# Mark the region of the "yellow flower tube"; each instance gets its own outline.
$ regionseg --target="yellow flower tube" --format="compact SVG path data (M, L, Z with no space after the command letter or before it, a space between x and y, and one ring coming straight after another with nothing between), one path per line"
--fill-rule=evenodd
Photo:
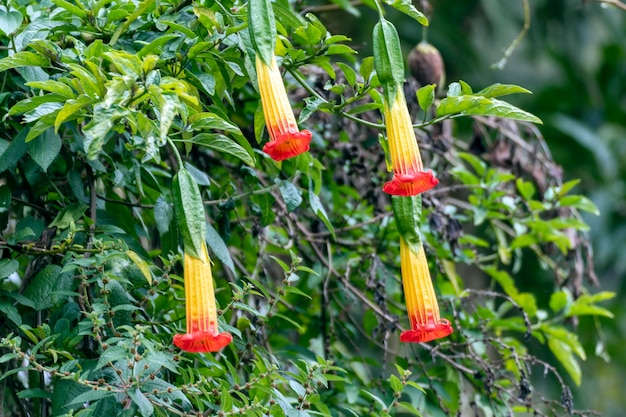
M384 184L383 191L391 195L406 196L414 196L430 189L437 185L439 181L430 170L424 170L418 145L402 87L398 86L392 103L385 103L384 111L387 135L393 172L393 179Z
M439 308L434 290L428 265L423 246L419 246L417 253L411 249L405 240L401 238L400 243L400 250L402 279L411 329L402 332L400 338L401 342L427 342L448 336L453 330L449 321L440 317Z
M232 335L226 332L220 333L218 327L217 313L211 267L211 263L206 246L204 244L202 258L196 258L185 252L184 257L184 279L186 302L186 317L187 333L174 335L173 343L181 349L190 352L214 352L220 350L232 341Z
M312 133L308 130L299 130L296 120L287 95L279 69L274 56L268 65L257 54L256 59L256 67L258 84L265 121L270 138L269 142L263 147L263 151L276 161L281 161L296 156L309 150Z

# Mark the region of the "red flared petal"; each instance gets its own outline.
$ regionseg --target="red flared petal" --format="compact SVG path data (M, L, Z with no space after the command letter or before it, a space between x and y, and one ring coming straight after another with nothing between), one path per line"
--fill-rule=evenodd
M425 325L417 325L415 329L407 330L403 331L400 336L400 340L403 342L413 342L411 343L427 342L448 336L453 332L453 329L450 322L444 318L438 323L429 323Z
M216 352L228 345L232 340L232 335L226 332L215 334L208 332L198 331L193 333L179 334L174 335L173 342L176 346L183 350L190 352Z
M304 130L300 131L290 132L278 135L274 140L271 140L263 146L263 151L276 161L281 161L296 156L309 150L309 147L312 135L309 130Z
M383 191L391 195L404 196L414 196L431 189L439 183L439 181L430 170L428 171L419 171L414 173L402 174L395 174L392 180L385 183L383 187Z

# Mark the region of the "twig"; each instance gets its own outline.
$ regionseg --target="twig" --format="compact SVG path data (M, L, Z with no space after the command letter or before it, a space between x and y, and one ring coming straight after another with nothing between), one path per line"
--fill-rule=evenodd
M623 10L626 11L626 4L618 0L595 0L599 3L602 3L611 5Z
M518 35L509 46L504 53L503 57L496 63L492 65L492 68L502 70L507 63L508 59L519 45L527 33L530 27L530 13L528 0L522 0L522 4L524 9L524 15L525 19L523 28Z

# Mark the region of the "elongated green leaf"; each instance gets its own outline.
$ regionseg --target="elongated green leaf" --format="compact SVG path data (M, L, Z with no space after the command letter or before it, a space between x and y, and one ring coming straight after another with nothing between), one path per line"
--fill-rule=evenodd
M66 10L72 14L82 19L87 18L87 11L67 1L63 0L51 0L53 4L54 4ZM77 4L82 5L80 1L77 2Z
M418 251L421 244L421 239L419 231L421 219L421 212L422 208L421 195L406 197L392 196L392 207L397 228L400 235L414 252Z
M425 26L428 26L429 24L428 20L424 14L416 9L411 0L384 0L385 4L386 4L416 20L416 21Z
M14 54L8 57L0 59L0 72L15 68L32 66L37 67L46 67L50 66L50 60L46 57L42 55L35 53L26 51L22 51Z
M548 346L559 361L563 366L574 382L578 386L581 384L582 372L579 364L574 354L568 344L555 337L548 335L547 338L548 342Z
M501 84L498 83L491 85L476 93L478 95L490 98L519 93L532 94L532 92L522 87L516 85L508 84Z
M4 150L0 155L0 173L15 166L22 156L27 152L27 145L24 138L28 135L26 129L22 129L20 132L13 140Z
M436 115L439 117L447 115L463 113L469 109L481 106L483 107L488 106L492 103L490 100L482 96L448 95L447 97L441 100L437 108Z
M126 253L128 257L138 268L148 283L148 284L152 284L152 275L150 271L148 263L135 252L129 249Z
M373 47L375 68L379 80L385 91L386 97L389 103L393 102L397 89L401 87L404 81L404 62L399 39L398 34L393 24L381 17L381 20L375 25L373 33Z
M63 106L57 114L55 119L54 126L55 133L58 132L60 125L66 121L75 119L81 116L80 110L88 105L96 101L87 95L82 95L75 99L71 99L65 102Z
M539 118L532 114L518 108L507 102L496 99L490 99L491 102L487 105L482 105L470 108L463 112L467 115L478 115L493 116L516 120L525 121L540 124L544 123Z
M318 196L314 193L311 188L309 191L309 202L312 210L322 221L324 223L334 239L336 240L336 237L333 225L332 225L326 211L321 202Z
M204 146L217 151L226 153L236 157L245 163L250 166L254 166L255 162L251 154L250 154L240 145L232 139L222 134L216 134L202 133L191 138L193 143Z
M206 221L204 208L199 188L190 173L182 167L174 177L172 184L172 197L174 205L174 211L179 230L183 238L184 246L184 250L196 257L200 258L202 253L202 248L206 234Z
M30 148L29 153L33 159L45 173L50 165L58 155L62 146L62 141L59 135L53 132L52 128L50 127L32 141Z
M437 117L455 114L474 115L493 116L541 124L543 122L539 118L506 102L496 99L490 99L486 97L478 95L461 95L457 96L449 96L441 100L437 110Z
M151 417L154 412L154 407L148 398L141 392L139 388L136 388L134 391L132 390L127 391L128 396L132 399L134 403L138 406L140 414L144 417Z
M250 0L248 3L248 29L252 46L254 50L264 63L269 64L273 58L276 42L276 24L270 0Z
M41 90L62 95L68 98L75 98L76 94L69 85L58 81L50 80L45 81L37 81L27 82L26 85L32 88Z
M570 195L562 197L559 201L559 205L566 207L573 207L577 209L585 211L597 215L601 214L600 213L597 207L591 200L584 196L576 195Z
M153 0L145 0L138 5L130 16L125 20L123 24L119 26L111 38L110 45L113 46L117 41L119 37L129 29L132 23L145 13L149 12L152 8L156 7L156 2Z
M225 265L230 269L233 274L235 274L235 267L230 253L226 244L219 234L210 224L206 224L206 241L209 247L215 256Z

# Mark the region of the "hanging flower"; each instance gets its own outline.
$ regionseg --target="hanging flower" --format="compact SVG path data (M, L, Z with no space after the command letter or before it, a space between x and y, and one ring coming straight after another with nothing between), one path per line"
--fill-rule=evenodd
M186 302L186 317L187 333L174 335L173 343L181 349L190 352L214 352L220 350L232 341L232 335L226 332L219 333L211 264L206 245L203 245L203 251L202 258L196 258L185 252L184 257L184 279Z
M406 196L414 196L430 189L437 185L439 181L430 170L424 170L418 145L402 88L398 86L391 104L386 102L384 111L387 134L393 172L393 179L384 184L383 191L391 195Z
M423 246L420 244L417 253L410 247L405 240L401 238L400 243L400 250L402 279L411 329L403 331L400 336L401 342L426 342L445 337L453 332L450 322L445 319L441 319L438 305L431 278L430 273Z
M256 59L256 68L262 107L268 132L271 140L263 146L263 151L276 161L281 161L296 156L309 150L312 133L308 130L299 131L283 82L281 75L274 56L271 57L271 62L267 65L257 54Z

